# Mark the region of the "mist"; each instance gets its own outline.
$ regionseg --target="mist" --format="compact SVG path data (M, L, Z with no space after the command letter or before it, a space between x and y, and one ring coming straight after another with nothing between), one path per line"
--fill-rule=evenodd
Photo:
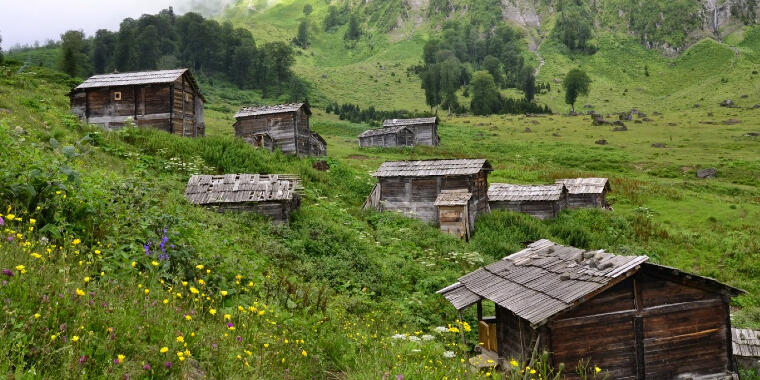
M181 14L192 10L208 16L215 16L228 5L236 0L97 0L29 0L25 1L11 0L0 0L0 34L4 51L22 45L34 45L36 41L43 45L46 40L59 40L61 34L68 30L83 30L87 36L91 36L99 29L117 30L122 20L127 17L138 18L143 14L154 14L171 6L177 14Z

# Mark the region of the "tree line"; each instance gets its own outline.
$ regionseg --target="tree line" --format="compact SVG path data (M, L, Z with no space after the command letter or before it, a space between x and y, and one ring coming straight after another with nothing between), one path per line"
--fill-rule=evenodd
M346 103L347 104L330 103L326 108L326 113L333 113L339 116L340 120L347 120L353 123L366 123L378 126L386 119L401 119L425 117L429 117L433 114L413 112L406 110L400 110L384 111L376 110L374 106L363 109L358 105Z
M531 103L537 91L534 69L525 63L521 50L522 34L506 24L485 28L473 22L466 23L449 21L443 24L440 39L433 39L426 43L423 50L423 66L415 68L422 81L427 103L432 110L441 107L451 112L463 112L467 108L459 103L457 92L464 87L464 95L468 96L470 92L480 94L488 94L491 105L484 107L473 98L469 107L475 112L489 110L489 113L529 113L538 112L546 108ZM491 89L480 87L482 85L490 86L492 82L497 94L499 89L514 88L522 90L525 98L519 101L498 98L491 99ZM480 80L475 81L473 70L477 73ZM496 103L502 104L497 108Z
M62 57L60 69L72 76L88 76L94 73L121 72L189 67L196 75L228 80L241 88L262 90L265 97L282 94L286 91L305 92L304 86L293 74L291 68L294 62L294 51L287 43L273 42L257 46L253 36L247 29L234 27L230 22L220 23L192 12L177 16L170 7L154 15L144 15L137 19L127 18L122 21L118 31L98 30L94 36L86 37L82 31L69 30L61 36Z

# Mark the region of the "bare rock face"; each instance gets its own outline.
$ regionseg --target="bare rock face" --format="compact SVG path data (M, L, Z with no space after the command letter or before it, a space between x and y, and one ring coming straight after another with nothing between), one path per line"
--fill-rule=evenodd
M525 27L539 28L541 25L541 21L533 1L502 1L502 15L504 19L512 22L518 25Z
M696 176L701 179L715 178L717 175L717 170L714 168L708 168L704 169L698 170Z

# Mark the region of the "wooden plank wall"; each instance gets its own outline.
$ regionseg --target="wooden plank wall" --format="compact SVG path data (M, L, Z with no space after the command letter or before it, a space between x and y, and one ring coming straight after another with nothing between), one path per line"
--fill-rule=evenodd
M605 193L600 194L567 194L567 207L571 209L586 208L601 208L606 206L605 197Z
M508 310L496 304L496 331L499 350L498 351L499 357L503 358L509 361L513 359L520 361L530 358L531 352L533 348L531 344L536 337L537 331L533 330L528 322L518 317Z
M418 124L420 125L407 126L414 133L415 139L415 144L418 145L435 146L439 144L437 137L437 128L436 124Z
M296 142L295 131L293 123L294 119L291 113L280 113L282 114L263 115L241 118L236 124L235 133L237 137L246 138L251 138L257 134L269 133L273 139L275 147L279 149L285 154L296 154Z
M728 300L719 295L679 280L664 278L662 273L646 273L642 271L550 322L550 337L554 363L565 363L570 380L579 360L590 359L592 364L604 369L615 379L672 379L684 374L705 375L729 372L733 367L730 352Z
M492 210L505 210L527 214L543 220L556 218L561 208L561 207L558 201L491 201L490 206Z
M256 202L244 203L228 204L212 205L209 206L221 212L253 212L270 218L274 224L285 224L289 223L290 214L293 210L293 207L290 203L282 201L270 201L268 202Z
M469 239L470 231L466 206L438 206L440 227L443 232L450 234L459 238Z
M199 137L199 132L196 126L196 108L195 99L196 95L193 87L184 74L183 76L173 83L172 100L172 132L176 135L188 137Z

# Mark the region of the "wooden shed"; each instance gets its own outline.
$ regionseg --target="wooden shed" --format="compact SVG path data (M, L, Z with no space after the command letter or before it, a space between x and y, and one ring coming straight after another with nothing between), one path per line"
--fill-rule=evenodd
M760 331L749 329L732 328L733 350L734 357L738 367L748 369L753 369L760 375Z
M735 374L731 343L730 299L744 292L707 278L685 273L675 269L648 263L648 256L619 256L601 251L590 251L559 245L546 239L530 244L527 248L460 278L458 282L439 291L458 311L477 304L479 327L496 325L490 332L495 336L494 356L502 363L511 359L529 359L533 350L548 351L551 366L565 365L564 378L579 379L575 371L580 360L590 360L591 365L600 367L612 379L732 379ZM493 302L496 316L488 318L482 316L482 302Z
M326 154L326 142L318 135L311 131L309 119L311 112L307 104L301 103L285 104L243 108L235 115L236 121L234 125L235 135L248 141L255 140L259 136L267 134L271 137L275 149L279 149L285 154L304 156L321 156Z
M469 221L469 216L468 205L473 195L467 190L443 190L438 196L434 204L438 208L440 225L441 230L452 235L469 240L473 228Z
M360 146L361 148L370 147L410 147L415 145L415 137L413 132L408 128L404 126L367 130L358 137Z
M531 215L542 220L547 219L556 218L560 211L565 207L567 195L567 190L565 186L561 184L549 185L519 185L495 183L490 185L488 195L490 208L493 210L507 210Z
M288 223L291 212L295 211L300 205L300 193L301 187L299 178L294 175L288 175L230 174L217 176L209 175L196 175L191 177L188 183L185 195L190 203L210 207L222 212L231 211L242 211L255 212L270 217L275 224Z
M383 124L383 128L402 127L406 127L414 133L414 144L417 145L438 146L440 143L440 139L437 132L438 126L438 117L432 117L430 118L400 119L393 119L385 120Z
M365 208L373 208L379 211L394 211L435 224L439 223L439 212L435 204L438 197L444 190L467 190L472 196L467 206L469 229L473 228L478 215L489 211L487 195L488 184L487 179L488 173L494 170L486 159L461 159L457 160L395 161L383 163L373 175L379 180L365 204Z
M87 123L101 125L108 129L120 129L130 118L138 126L148 126L163 130L173 134L189 137L201 137L205 135L204 111L205 98L201 93L198 85L188 69L105 74L92 76L69 93L71 111Z
M568 192L567 201L567 207L572 209L583 208L604 208L608 207L606 200L606 195L611 189L607 178L576 178L574 179L557 179L555 183L560 184L564 184L567 188Z

